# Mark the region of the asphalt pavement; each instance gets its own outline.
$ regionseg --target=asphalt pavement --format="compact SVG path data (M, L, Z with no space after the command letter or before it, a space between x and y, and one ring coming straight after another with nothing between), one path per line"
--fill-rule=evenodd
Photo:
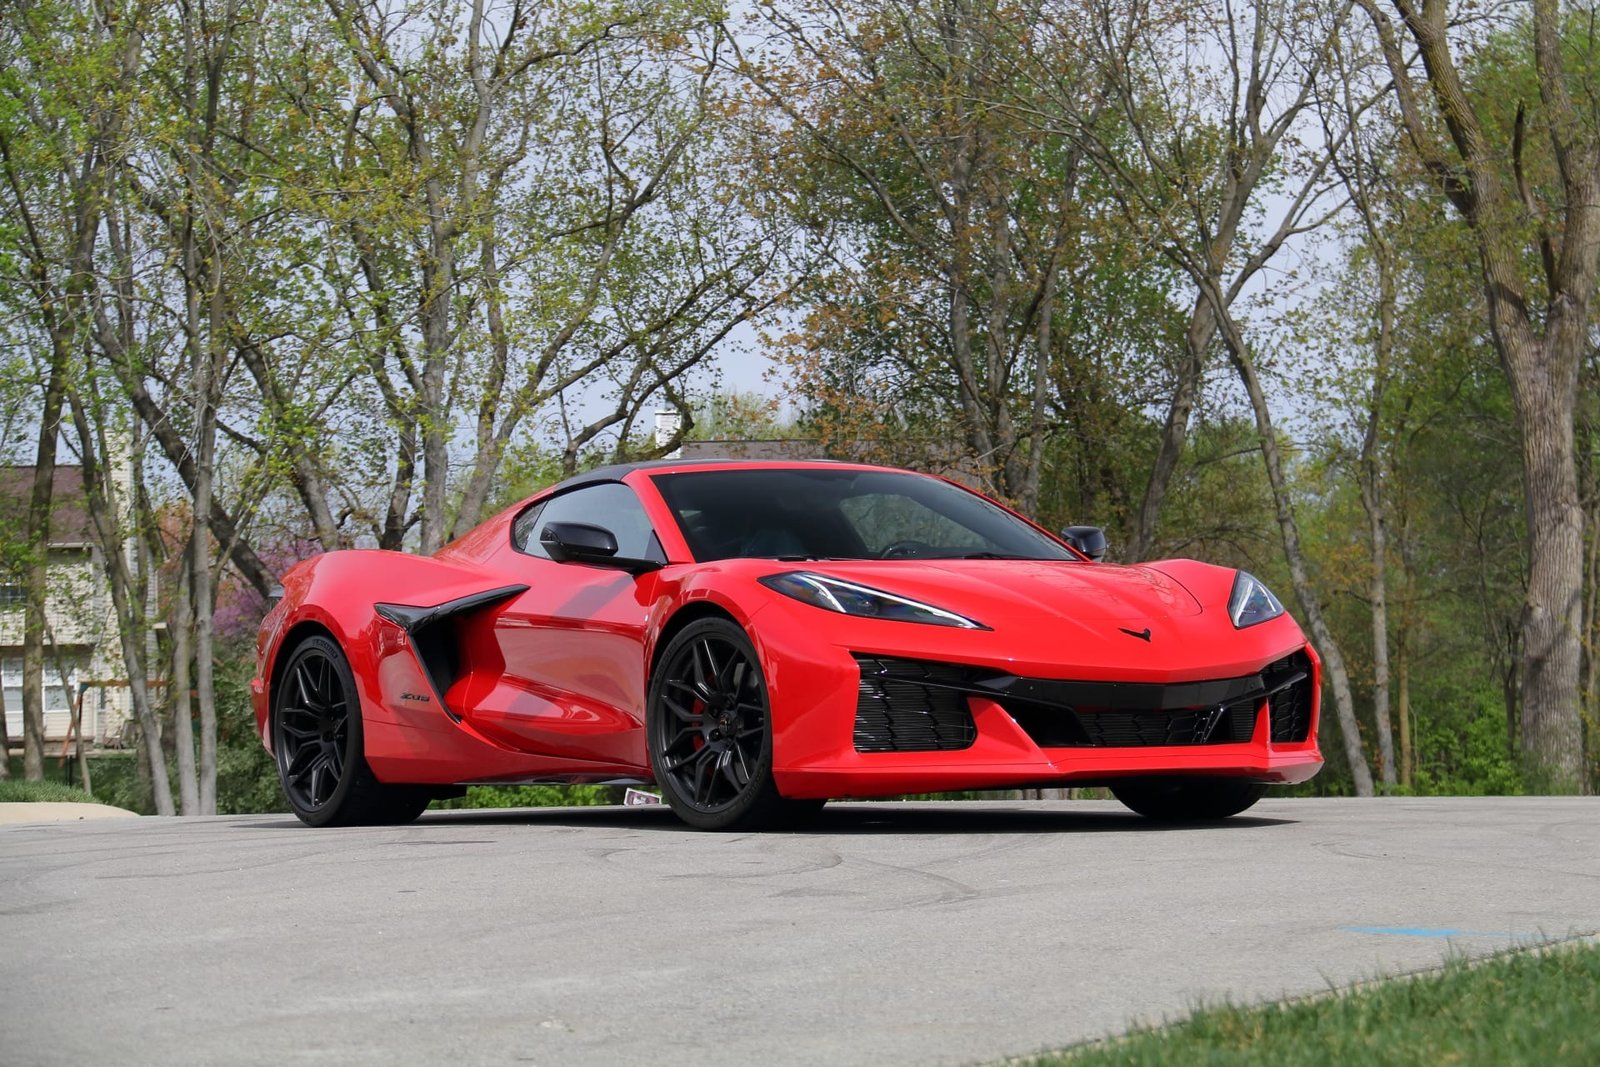
M1251 1000L1312 993L1354 980L1435 967L1451 954L1479 954L1600 932L1600 798L1475 798L1471 799L1271 800L1220 826L1163 830L1108 802L830 805L810 831L726 836L686 831L662 808L431 813L409 827L312 831L285 817L153 818L0 826L0 1057L7 1064L249 1064L906 1065L987 1063L1181 1015L1201 1000Z

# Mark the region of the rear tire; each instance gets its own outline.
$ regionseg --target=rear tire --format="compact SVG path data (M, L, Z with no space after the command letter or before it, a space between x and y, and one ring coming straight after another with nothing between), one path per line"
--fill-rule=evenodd
M363 724L359 697L348 662L335 640L320 634L304 638L290 653L273 695L272 734L275 760L285 797L296 816L310 826L393 825L411 822L427 807L433 795L427 787L383 784L377 780L364 760Z
M1243 812L1255 804L1265 793L1266 785L1246 781L1218 778L1214 779L1148 779L1112 785L1110 790L1118 800L1135 812L1153 820L1170 823L1195 823L1221 820Z

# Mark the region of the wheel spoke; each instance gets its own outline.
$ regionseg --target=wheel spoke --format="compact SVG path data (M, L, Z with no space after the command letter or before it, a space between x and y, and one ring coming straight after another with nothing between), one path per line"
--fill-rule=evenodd
M710 693L706 668L703 659L705 642L699 642L691 647L693 681L695 692L703 698L709 697Z
M718 767L724 779L730 784L736 796L742 790L749 779L748 769L742 782L735 768L735 764L743 765L743 756L736 747L731 746L718 763Z
M661 698L664 705L679 719L685 722L696 723L700 721L698 716L690 709L685 707L663 693Z
M283 733L292 738L303 741L315 738L321 732L315 727L295 726L286 720L282 724Z
M306 663L303 662L296 667L296 680L300 695L300 702L304 710L312 714L319 714L321 710L320 701L312 694L317 692L317 688L310 676Z
M308 744L300 748L290 756L289 762L285 769L285 776L292 782L297 782L303 779L320 757L320 749L315 744Z
M718 665L712 642L708 639L700 642L706 659L707 675L707 683L712 687L713 691L719 691L724 688L722 681L723 667Z
M686 766L702 760L714 750L708 746L699 749L663 768L664 773L674 773Z
M695 765L694 782L694 800L703 806L709 806L710 788L715 779L712 771L713 761L707 760L701 760Z
M319 669L317 673L316 687L319 698L326 699L331 692L329 675L331 671L331 665L325 657L318 657L316 662Z

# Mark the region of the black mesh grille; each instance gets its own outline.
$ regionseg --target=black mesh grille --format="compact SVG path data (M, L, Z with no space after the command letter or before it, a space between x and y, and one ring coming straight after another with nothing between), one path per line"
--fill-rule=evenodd
M1275 743L1298 743L1308 740L1311 719L1312 683L1309 657L1301 650L1271 664L1261 671L1264 684L1270 690L1277 688L1286 680L1300 674L1305 675L1270 696L1270 740Z
M1093 745L1119 747L1234 743L1250 740L1257 706L1252 702L1221 709L1199 709L1178 712L1100 711L1080 711L1079 716Z
M1032 706L1002 699L1002 705L1039 747L1136 747L1222 744L1248 742L1253 734L1259 703L1258 699L1218 708L1169 710L1102 709Z
M853 745L861 752L927 751L963 749L972 746L977 734L964 691L982 674L956 665L857 655L856 659L861 670Z

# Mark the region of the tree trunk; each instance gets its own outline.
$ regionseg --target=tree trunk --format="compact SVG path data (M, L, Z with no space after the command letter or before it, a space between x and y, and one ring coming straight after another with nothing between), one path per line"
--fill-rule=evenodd
M1198 394L1204 368L1205 354L1215 333L1215 322L1209 301L1202 295L1196 298L1179 363L1174 390L1165 421L1157 454L1140 507L1125 561L1136 562L1149 557L1154 551L1160 513L1183 450L1190 419Z
M1272 489L1285 553L1296 595L1313 641L1321 655L1332 688L1337 718L1357 797L1374 796L1374 785L1362 746L1350 683L1343 654L1324 618L1319 597L1311 581L1301 543L1291 497L1266 398L1254 366L1253 357L1236 323L1221 305L1222 294L1210 286L1206 294L1212 301L1224 342L1249 397L1255 415L1262 454Z
M83 687L72 687L70 673L59 643L51 632L49 642L54 653L54 660L62 691L70 706L69 730L62 751L63 772L69 751L73 751L81 788L87 793L92 793L90 779L81 736Z
M3 680L0 680L0 781L8 781L12 779L10 764L11 752L8 724L6 720L7 713Z
M1583 559L1583 516L1578 494L1573 431L1575 382L1563 382L1563 366L1576 376L1577 354L1555 350L1581 344L1581 335L1552 325L1541 340L1519 331L1499 331L1503 355L1510 373L1521 438L1530 545L1528 581L1522 620L1521 740L1525 780L1532 790L1565 793L1589 793L1589 778L1583 762L1582 724L1578 707Z
M201 814L195 755L191 691L190 661L192 657L191 564L187 551L180 563L178 586L174 593L171 629L172 637L172 667L169 677L169 695L172 712L172 725L179 789L180 813L186 816Z
M1415 742L1410 697L1410 674L1411 648L1414 630L1416 587L1409 514L1400 522L1400 559L1403 575L1403 592L1398 629L1395 636L1396 650L1396 709L1398 721L1400 750L1399 759L1400 784L1408 789L1414 785L1416 766Z
M1414 785L1414 765L1413 736L1411 727L1409 674L1410 662L1408 634L1403 625L1396 641L1396 708L1399 736L1399 785L1408 790Z
M44 654L49 586L49 551L54 479L64 383L63 377L67 354L65 338L52 336L52 357L44 394L35 453L35 463L27 519L27 535L33 556L25 572L24 587L25 593L22 696L23 712L24 778L29 781L43 780L44 740Z
M196 517L192 529L191 581L193 600L195 679L200 722L199 815L216 814L217 730L214 671L214 594L210 528ZM209 247L209 286L210 312L206 345L195 347L198 360L193 385L196 399L197 471L194 516L209 514L213 498L216 433L217 384L226 340L226 310L223 298L222 250L214 234Z
M1387 576L1385 519L1375 485L1370 492L1364 486L1362 496L1374 498L1369 510L1369 536L1372 566L1369 581L1369 596L1371 604L1371 630L1373 645L1373 705L1380 759L1379 773L1382 784L1392 786L1398 782L1393 740L1390 707L1390 682L1386 586Z
M1583 702L1586 720L1590 725L1590 755L1600 753L1600 497L1597 497L1589 518L1589 540L1585 620Z
M149 699L144 644L145 627L140 604L124 551L124 541L118 509L101 482L97 457L106 453L102 442L92 429L77 391L69 389L67 395L81 448L84 484L89 514L101 549L102 560L110 588L131 699L144 742L143 750L148 761L153 798L157 814L167 816L175 814L168 772L162 748L159 726Z
M1509 160L1474 108L1454 56L1445 5L1393 2L1421 58L1430 94L1420 94L1390 18L1371 0L1358 0L1376 27L1410 145L1476 235L1492 338L1509 383L1521 445L1528 534L1529 569L1521 625L1521 751L1525 784L1536 791L1589 793L1578 696L1584 527L1574 457L1574 417L1581 354L1585 351L1600 242L1600 142L1569 76L1562 31L1567 17L1557 0L1533 0L1530 24L1542 122L1561 181L1560 212L1537 210L1521 180L1520 135ZM1529 236L1537 239L1544 277L1531 285L1527 268ZM1506 163L1513 163L1517 189L1505 180ZM1529 216L1540 217L1530 234Z
M1379 326L1373 382L1358 474L1361 501L1368 520L1371 563L1369 590L1374 671L1372 694L1380 761L1380 781L1387 787L1395 786L1397 779L1390 713L1387 584L1387 521L1378 448L1380 423L1391 353L1396 296L1388 248L1377 249L1379 280Z

